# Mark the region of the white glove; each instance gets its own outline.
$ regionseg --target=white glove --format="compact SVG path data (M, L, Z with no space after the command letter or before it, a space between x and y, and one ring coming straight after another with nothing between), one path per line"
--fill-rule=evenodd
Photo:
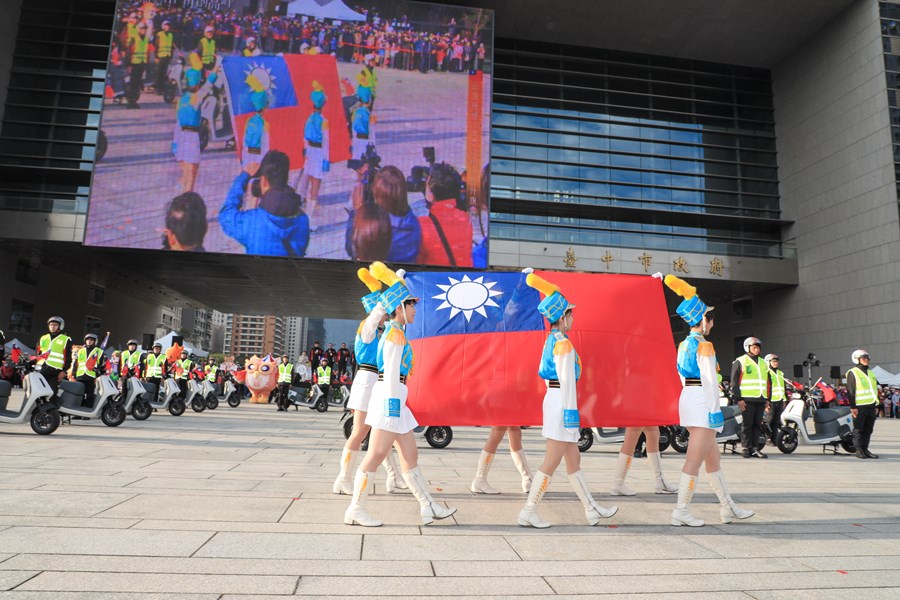
M396 275L402 279L405 279L406 271L403 269L399 269L395 271Z
M664 278L663 274L661 272L657 272L653 274L652 277L656 279L663 280Z
M533 268L529 267L522 269L521 273L522 272L524 274L530 274L534 272Z

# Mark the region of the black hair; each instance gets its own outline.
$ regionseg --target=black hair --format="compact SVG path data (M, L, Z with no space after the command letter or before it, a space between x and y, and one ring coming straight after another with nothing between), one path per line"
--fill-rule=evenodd
M467 209L465 201L462 197L462 179L460 175L454 167L446 163L437 163L432 166L426 184L431 191L435 201L439 201L451 199L455 200L458 209L463 210Z
M269 150L263 157L260 163L256 176L259 177L265 176L270 187L276 189L281 189L287 187L290 167L290 160L287 154L278 150Z
M167 209L165 223L166 227L174 236L182 246L192 248L202 246L208 228L207 219L207 209L205 203L200 195L194 192L185 192L172 200Z

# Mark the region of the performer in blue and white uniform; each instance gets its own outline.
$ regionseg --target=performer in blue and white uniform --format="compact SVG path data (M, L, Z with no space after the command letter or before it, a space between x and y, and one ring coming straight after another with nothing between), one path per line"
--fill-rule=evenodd
M399 451L404 480L420 505L420 513L423 524L428 525L436 519L451 517L456 511L434 501L429 491L427 482L418 465L418 451L412 430L418 425L407 404L406 378L411 374L413 365L413 350L405 335L405 327L415 319L417 298L412 297L403 279L379 261L370 266L370 273L389 287L378 300L391 319L379 341L376 355L379 377L373 389L365 424L372 427L367 453L355 476L351 503L343 517L346 524L373 527L381 526L382 522L369 516L365 510L366 500L377 466L385 460L395 443Z
M360 324L355 339L354 350L357 361L357 370L354 376L348 406L353 412L353 427L351 435L346 442L342 453L340 471L333 487L333 494L352 494L356 459L362 443L371 428L365 423L373 388L378 380L377 353L379 340L377 335L379 327L384 324L387 316L383 306L379 302L382 284L365 267L358 270L358 278L369 287L370 293L360 299L368 315ZM386 489L388 493L408 489L400 474L400 469L394 453L390 452L383 463L387 472Z
M577 444L580 434L580 425L576 387L576 383L581 373L581 362L567 334L574 322L573 310L576 306L569 303L558 287L529 271L526 280L528 285L538 290L546 296L538 306L538 310L550 324L550 331L544 345L539 368L539 376L546 381L547 389L543 402L543 421L542 434L548 441L543 463L534 476L526 504L518 516L518 525L539 528L549 528L551 523L541 520L537 513L537 508L547 489L554 472L564 457L569 481L584 506L586 518L590 525L597 525L602 519L612 517L619 509L615 506L606 509L594 501L580 466L580 454Z
M705 521L695 518L689 511L701 463L705 463L708 479L720 502L720 515L723 523L730 523L734 519L746 519L754 515L754 511L738 507L730 495L721 471L720 456L715 437L717 432L722 431L724 421L720 406L716 367L717 363L713 344L705 339L713 327L712 307L707 306L696 294L696 289L674 275L666 275L665 282L668 287L684 298L675 311L691 328L690 334L678 347L677 368L684 386L679 399L679 417L681 425L689 429L690 441L680 479L677 505L671 516L671 524L675 526L687 525L693 527L703 526Z

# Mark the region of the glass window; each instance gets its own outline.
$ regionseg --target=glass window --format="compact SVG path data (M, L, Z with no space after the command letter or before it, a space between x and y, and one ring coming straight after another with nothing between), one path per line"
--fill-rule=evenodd
M25 301L13 298L11 304L11 311L9 321L9 327L12 332L25 333L31 333L33 321L34 304Z

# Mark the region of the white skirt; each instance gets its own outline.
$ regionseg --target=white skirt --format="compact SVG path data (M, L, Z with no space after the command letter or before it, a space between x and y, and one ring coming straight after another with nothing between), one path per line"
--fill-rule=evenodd
M577 443L580 436L580 428L565 428L563 424L563 407L561 390L558 388L547 388L543 401L543 419L542 436L547 439L551 439L559 441Z
M357 160L358 160L362 157L366 150L367 144L371 141L368 139L362 139L358 138L356 132L353 132L352 147L352 153L351 158Z
M352 383L350 397L348 403L348 408L365 412L368 412L369 403L375 383L377 382L378 374L374 372L361 369L357 371Z
M684 427L698 427L711 428L709 424L709 419L710 409L708 405L701 386L685 386L682 391L679 400L679 417L680 425ZM714 429L717 433L722 431L723 427Z
M304 166L304 174L310 177L316 178L321 180L324 174L323 169L323 161L325 157L324 155L323 148L317 147L306 146L306 150Z
M400 401L400 417L385 417L385 403L388 398L388 387L387 382L377 381L373 388L365 423L373 428L404 435L419 425L406 404L408 392L406 384L401 384Z
M199 132L193 131L185 131L176 123L173 136L174 151L174 155L177 161L195 164L199 164L201 152Z

